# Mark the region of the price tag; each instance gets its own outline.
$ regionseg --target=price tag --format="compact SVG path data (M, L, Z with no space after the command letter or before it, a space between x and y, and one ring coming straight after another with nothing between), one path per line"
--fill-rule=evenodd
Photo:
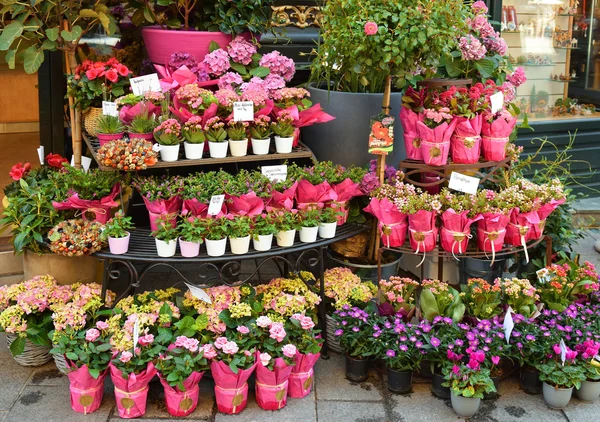
M233 118L235 122L254 121L254 105L252 101L243 101L241 102L233 102Z
M44 146L41 146L37 148L38 157L40 162L40 165L44 165Z
M498 92L490 96L491 108L492 113L496 113L503 109L504 103L504 96L502 92Z
M209 215L213 215L211 216L218 215L221 211L222 207L225 197L225 195L215 195L211 197L211 198L207 213Z
M266 177L272 182L277 181L281 182L286 181L287 177L287 165L276 165L274 166L262 166L261 169L262 174Z
M462 173L452 172L451 175L448 187L454 190L465 193L475 195L477 192L480 180L479 178L469 176L461 174Z
M139 339L139 319L136 319L133 329L133 345L134 351L136 347Z
M205 302L209 304L213 304L210 298L206 292L203 289L193 285L186 282L184 282L194 297Z
M544 284L550 282L551 278L552 278L552 274L550 270L546 268L542 268L536 272L537 277L540 284Z
M563 365L563 367L566 360L566 356L567 350L566 344L565 344L563 339L561 339L560 344L561 356L561 360Z
M159 153L161 148L160 144L156 143L154 143L152 147L152 149L153 151L158 153L158 151Z
M72 154L70 163L71 167L74 167L75 165L74 158L74 154L73 156Z
M108 115L116 117L118 117L119 114L116 102L102 101L102 109L103 115Z
M130 84L134 95L138 96L150 91L155 92L160 92L162 91L159 79L157 73L151 74L133 78L130 78Z
M594 358L595 360L600 361L600 355L596 355Z
M514 327L514 322L512 316L512 309L509 307L506 314L503 325L505 336L505 338L508 345L510 337L510 336Z
M86 173L88 172L92 161L91 158L84 156L82 156L81 159L81 164L83 168Z

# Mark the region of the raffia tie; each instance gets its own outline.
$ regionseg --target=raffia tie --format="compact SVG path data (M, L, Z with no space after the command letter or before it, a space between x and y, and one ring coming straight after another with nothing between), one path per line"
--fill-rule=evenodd
M418 254L420 251L420 247L422 243L423 245L423 257L420 262L416 267L420 267L423 263L425 259L426 255L425 248L425 236L433 233L434 231L433 230L425 231L417 231L413 229L409 229L413 235L413 239L417 242L417 248L414 254ZM419 240L414 236L418 234L423 235L423 236L422 240Z
M521 245L523 248L525 256L526 262L527 263L529 263L529 259L525 236L531 228L528 226L522 226L517 224L511 223L509 223L509 226L518 228L519 233L520 237Z
M458 253L461 254L463 253L462 248L462 242L465 238L467 239L471 239L474 237L468 232L452 231L442 226L441 229L446 232L453 236L454 241L452 245L451 250L454 259L459 261L454 252L455 247L458 243ZM461 241L459 239L462 237Z
M384 224L380 222L379 224L382 235L383 234L386 236L387 244L388 249L390 246L389 234L385 233L386 229L390 229L397 226L406 225L406 221L404 219L403 221L396 223L388 224Z
M502 230L489 232L487 231L483 231L483 232L486 236L484 243L484 248L485 250L485 244L489 241L491 242L492 252L492 260L490 266L490 267L494 265L495 259L495 245L494 241L499 235L500 234L505 232L507 230L503 229L500 229ZM485 255L489 259L487 254L484 250Z
M70 391L78 394L82 396L91 396L102 388L103 389L104 388L104 384L102 383L95 387L90 389L81 389L74 387L70 386ZM94 404L94 402L89 406L84 406L84 415L87 414L87 408Z
M484 135L483 134L482 139L486 139L492 141L502 141L507 142L509 141L509 137L493 137Z
M105 214L107 213L106 209L100 208L95 208L91 207L93 208L88 208L84 210L83 209L75 213L75 217L85 216L85 213L90 212L94 213L96 215L101 214Z
M220 390L221 391L231 391L235 392L235 393L234 397L241 393L245 386L247 386L247 382L245 382L240 388L234 389L227 389L219 386L215 384L215 388ZM239 406L235 405L234 405L233 409L233 413L236 413L237 407Z
M116 387L114 387L115 391L125 396L125 398L131 399L131 396L141 393L145 391L148 391L149 387L147 384L146 386L136 391L132 392L125 391L120 389ZM131 408L127 408L126 410L126 414L130 414L131 412Z

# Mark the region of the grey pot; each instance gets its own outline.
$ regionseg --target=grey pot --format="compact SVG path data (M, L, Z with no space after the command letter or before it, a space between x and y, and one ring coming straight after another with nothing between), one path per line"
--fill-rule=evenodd
M451 395L451 403L454 410L457 415L464 418L470 418L476 414L479 408L481 400L480 398L470 398L459 396L452 392Z
M572 396L573 388L556 388L544 382L543 385L543 396L546 403L549 407L554 409L561 410L565 408L568 404Z
M597 400L600 396L600 381L583 381L580 388L575 391L576 397L582 400L591 402Z
M381 112L383 93L377 94L350 93L331 91L319 88L314 84L309 84L308 89L313 104L320 104L324 111L336 117L333 121L302 128L302 142L311 148L318 160L330 160L346 166L353 164L359 166L366 164L377 157L368 153L368 139L370 128L370 117L377 115ZM396 92L391 94L391 116L396 118L394 129L394 152L387 157L387 163L396 166L406 156L403 141L403 132L399 117L402 94Z

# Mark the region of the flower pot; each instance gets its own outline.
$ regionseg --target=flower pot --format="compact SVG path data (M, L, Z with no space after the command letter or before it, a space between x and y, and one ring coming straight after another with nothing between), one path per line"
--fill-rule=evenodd
M204 143L194 144L186 142L184 142L184 146L185 156L188 159L201 159L203 154L204 148Z
M118 255L127 253L129 245L130 235L128 231L126 236L120 238L108 237L109 251L110 249L111 254Z
M368 372L370 361L367 359L355 359L345 355L345 373L347 379L353 382L362 382L366 380L368 376Z
M106 370L95 380L89 373L88 366L84 365L79 368L72 366L67 373L69 379L70 399L72 409L77 413L88 414L95 412L100 406L102 402L104 390L104 381L108 371Z
M229 146L231 155L235 157L240 157L245 156L247 155L248 139L244 139L246 140L229 140Z
M119 133L113 134L104 134L98 133L97 136L101 147L102 146L106 144L111 141L115 140L122 139L124 135L124 131Z
M597 400L600 395L600 381L583 381L580 388L575 391L575 396L581 400L588 401L593 401Z
M271 139L270 138L264 139L256 139L252 138L251 142L252 146L252 151L254 155L267 155L269 152Z
M300 241L304 243L312 243L316 241L319 230L318 226L314 227L301 227L300 232L299 230L300 236Z
M158 256L163 257L171 257L175 255L177 243L177 239L174 239L167 242L155 238L155 242Z
M400 371L387 368L388 384L388 390L394 393L401 394L410 393L412 386L413 371Z
M481 399L479 398L470 398L459 396L452 392L451 397L451 401L453 409L457 415L463 418L470 418L476 414L479 408Z
M449 154L450 146L450 142L433 142L421 141L421 147L423 155L423 159L425 163L434 166L443 166L447 164Z
M356 263L328 249L327 254L327 268L342 267L349 268L355 274L365 281L369 280L375 282L379 280L377 263L372 264ZM398 275L398 270L400 263L402 253L394 251L384 251L384 257L386 260L381 266L381 279L389 279L389 277Z
M493 265L490 267L491 260L486 259L466 258L459 258L459 284L466 284L469 278L482 278L491 283L493 283L495 279L501 276L504 268L505 258L496 258Z
M318 230L319 237L325 239L335 238L335 235L337 227L337 223L335 222L333 223L320 223Z
M225 158L227 155L228 145L228 141L220 142L210 142L209 140L209 147L210 157L213 158Z
M446 400L450 398L451 394L450 388L442 385L443 382L445 381L443 375L434 372L432 375L432 384L431 389L433 394L437 397L442 399L446 399Z
M155 143L154 135L153 131L149 133L128 133L128 136L130 140L135 139L141 139L145 140L149 142Z
M159 373L159 378L164 390L166 407L169 414L176 417L182 417L190 415L197 408L199 397L199 386L198 384L204 373L194 372L183 382L184 391L180 391L178 387L172 387L166 380L164 375Z
M519 378L520 384L521 389L528 394L540 394L542 391L542 383L539 379L539 371L532 367L525 366L520 369L520 374Z
M179 241L180 248L180 252L183 257L188 257L190 258L195 257L199 255L200 246L200 242L195 242L185 241L180 238Z
M48 362L52 359L52 355L50 353L51 345L45 346L39 345L32 342L26 338L24 351L19 355L13 357L14 359L19 365L33 367L40 366ZM10 349L11 344L18 338L18 335L11 333L6 333L6 339L7 345Z
M276 238L278 246L283 247L288 247L293 246L296 233L295 229L292 230L284 231L277 232Z
M144 415L146 410L149 388L148 384L146 386L134 392L130 393L119 389L115 387L114 395L116 400L119 417L123 419L128 419L137 418Z
M227 243L227 238L223 238L225 239L215 240L205 239L206 246L208 255L211 256L216 257L224 255Z
M180 148L180 144L175 145L160 145L160 157L162 161L167 162L174 162L178 160L179 152Z
M256 239L255 237L253 240L253 248L257 251L266 251L270 250L272 246L273 234L268 234L270 235L258 235Z
M558 388L550 385L544 382L543 385L543 396L546 403L549 407L553 409L560 410L564 409L568 404L572 396L573 391L573 387L569 388Z
M248 253L249 249L250 242L251 236L250 235L243 237L239 238L235 238L229 237L230 244L230 248L232 253L238 255L242 255Z
M40 255L30 251L25 251L23 258L23 265L24 279L28 280L40 274L52 274L60 285L64 285L76 283L82 283L101 282L102 267L97 258L90 256L70 257L49 253Z
M292 137L283 137L275 136L276 152L281 154L290 153L291 153L294 138Z
M482 138L482 153L484 160L489 161L503 161L506 157L506 146L509 142L509 138L494 138L484 135Z
M338 328L333 318L328 314L326 314L325 322L325 326L327 338L327 342L329 350L339 353L343 353L344 352L343 348L340 343L339 337L335 335L335 332Z

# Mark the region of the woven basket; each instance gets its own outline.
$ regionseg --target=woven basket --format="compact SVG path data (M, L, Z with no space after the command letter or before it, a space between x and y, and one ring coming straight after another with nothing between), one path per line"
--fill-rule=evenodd
M339 353L343 353L343 349L339 341L339 338L334 334L337 328L334 320L330 315L326 315L326 329L327 343L329 350Z
M22 366L40 366L48 362L52 359L52 355L49 353L51 348L50 346L41 346L33 343L27 338L23 354L16 356L14 356L15 361ZM18 335L6 333L7 344L9 348L13 341L17 339Z
M67 373L68 368L65 356L62 354L52 354L56 366L59 371L64 374L68 374Z
M360 234L344 240L333 243L331 247L335 252L345 257L354 258L364 256L370 237L370 232L364 232Z
M97 119L103 115L103 111L102 108L94 107L90 107L84 111L83 119L84 123L84 127L87 133L95 137L97 136Z

